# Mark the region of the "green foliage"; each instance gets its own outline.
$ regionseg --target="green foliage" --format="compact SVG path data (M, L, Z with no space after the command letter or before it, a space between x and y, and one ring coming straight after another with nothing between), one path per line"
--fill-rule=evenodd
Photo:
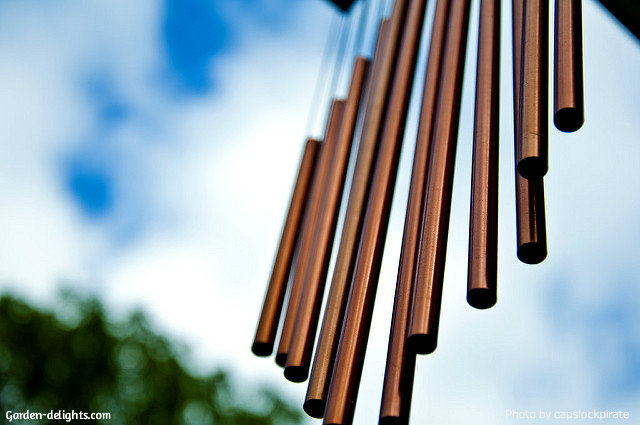
M290 405L268 388L248 389L243 385L241 393L236 390L226 372L220 370L207 376L196 376L183 366L178 349L165 338L152 331L143 314L135 312L122 322L108 322L102 305L95 299L82 297L70 292L63 292L56 312L39 310L7 294L0 299L0 410L41 412L58 411L111 412L110 424L195 424L258 425L300 423L302 419L298 409Z

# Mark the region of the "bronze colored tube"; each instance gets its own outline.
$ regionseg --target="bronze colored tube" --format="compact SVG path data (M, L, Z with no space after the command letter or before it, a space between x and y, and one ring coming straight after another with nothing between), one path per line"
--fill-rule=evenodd
M370 326L385 240L404 130L423 24L426 0L412 0L407 11L406 23L403 27L400 49L378 155L369 196L361 241L343 325L325 411L324 424L351 424L352 422ZM394 11L391 28L402 23L398 9L401 2L397 2Z
M312 245L312 253L306 271L303 287L284 372L285 377L294 382L301 382L307 379L317 327L329 263L344 184L349 157L369 62L366 58L359 56L355 60L350 87L339 131L328 174Z
M269 356L272 352L285 294L295 247L301 233L301 225L303 214L305 210L309 196L310 188L316 164L317 155L321 145L319 141L309 138L305 145L289 207L286 217L275 260L252 347L253 354L260 356Z
M319 157L309 201L309 205L305 213L301 238L296 251L292 280L288 303L275 360L278 365L284 367L285 365L302 290L304 276L311 256L313 237L320 211L322 196L326 185L333 152L337 141L337 134L342 117L345 104L344 100L333 100L325 131L324 144Z
M583 67L582 50L582 0L556 0L555 5L555 60L554 75L555 79L554 90L554 122L556 127L563 132L573 132L579 129L584 121Z
M406 350L406 339L411 300L411 294L415 270L415 263L421 226L424 191L427 177L427 166L429 159L431 134L433 129L436 102L438 93L439 84L450 0L438 0L435 11L425 76L421 109L406 214L398 275L384 379L380 413L380 423L407 424L409 418L416 358L415 354Z
M525 178L543 177L548 169L548 19L548 0L527 0L524 4L524 15L522 31L521 72L520 86L518 143L516 147L517 163L517 171Z
M500 0L481 0L480 12L477 69L472 178L468 270L467 301L473 307L481 309L489 308L496 304L497 295L498 194L499 102L500 15Z
M440 89L430 156L423 217L416 275L413 286L413 299L407 339L408 349L421 354L427 354L435 350L436 346L441 302L450 208L462 86L469 17L470 0L452 0L449 15L448 30L445 43L444 63L440 80Z
M544 202L544 188L542 178L526 179L519 174L516 169L516 216L517 238L517 257L525 263L534 264L542 262L547 254ZM519 117L519 106L521 54L521 49L523 10L523 0L513 0L512 12L513 48L513 81L514 103L514 132L515 143L517 148Z
M383 19L380 23L372 66L367 84L365 113L355 166L340 244L324 314L304 404L304 410L312 417L321 418L323 414L343 319L364 218L365 204L370 187L373 165L378 145L378 136L382 121L392 69L390 61L384 61L385 42L389 24L388 19ZM382 89L377 86L386 80L388 82Z
M546 233L544 195L544 187L542 178L532 179L528 180L518 176L516 183L517 232L517 256L523 262L529 264L539 264L547 257Z

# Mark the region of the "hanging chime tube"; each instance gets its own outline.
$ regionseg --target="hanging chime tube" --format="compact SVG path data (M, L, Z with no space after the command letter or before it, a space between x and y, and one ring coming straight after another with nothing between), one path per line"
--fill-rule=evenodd
M264 301L252 348L253 353L259 356L269 356L272 352L285 294L294 252L301 230L302 218L308 201L311 183L315 169L317 156L321 146L319 141L309 138L306 142L304 149L285 222Z
M481 0L480 9L476 86L476 97L473 148L468 270L467 301L473 307L483 309L489 308L496 304L498 216L498 159L499 137L499 70L500 48L500 0Z
M316 227L321 205L321 200L324 188L327 183L327 177L331 162L332 155L337 141L337 134L342 117L345 104L344 100L334 100L332 103L325 131L324 143L320 155L312 186L308 207L305 213L303 225L303 232L296 252L291 286L287 308L275 360L278 365L284 367L285 365L302 290L304 275L307 269L312 249L313 236Z
M305 400L303 407L306 413L315 418L321 418L323 414L344 314L364 218L364 208L370 186L372 170L377 148L378 133L381 126L384 110L388 83L391 75L391 64L385 61L385 43L389 20L384 18L380 23L373 60L367 83L364 123L362 129L341 239L316 350ZM384 88L379 88L378 83L388 81Z
M423 198L427 175L427 165L429 160L431 133L432 133L445 38L450 0L438 0L436 5L424 81L423 95L408 199L392 319L380 411L380 423L408 424L415 367L415 354L406 350L406 338L411 299L411 294L415 269L415 262L422 217Z
M419 354L428 354L435 350L436 346L440 311L452 188L465 55L469 17L470 0L452 0L445 46L444 60L437 106L436 118L429 162L428 176L416 274L414 282L411 314L407 339L408 348Z
M517 240L517 257L523 262L529 264L539 264L547 257L546 231L544 197L544 187L542 178L530 179L525 179L520 176L516 176Z
M517 257L523 262L529 264L538 264L547 256L543 178L527 179L521 176L516 170L515 174L516 200ZM514 129L515 143L517 152L519 117L520 119L519 107L521 68L521 58L523 10L523 0L513 0L512 7L513 57Z
M520 112L518 135L518 142L516 147L517 163L517 171L524 177L529 179L544 176L548 169L548 19L548 0L526 0L524 4L522 32L520 94L519 103Z
M364 86L369 62L366 58L360 56L356 58L349 90L334 151L332 155L330 166L321 203L321 207L312 245L312 253L306 271L303 287L284 372L285 377L294 382L301 382L307 379L313 349L329 263L344 184L345 177Z
M578 130L584 122L583 66L582 49L582 0L555 0L555 19L554 104L554 122L556 127L563 132L572 132Z
M426 0L412 0L409 4L405 26L396 12L401 2L397 2L392 21L392 28L397 25L403 28L400 49L380 145L380 149L374 172L373 181L367 205L364 227L343 325L325 411L324 424L352 424L367 342L386 235L399 158L422 29L426 4Z

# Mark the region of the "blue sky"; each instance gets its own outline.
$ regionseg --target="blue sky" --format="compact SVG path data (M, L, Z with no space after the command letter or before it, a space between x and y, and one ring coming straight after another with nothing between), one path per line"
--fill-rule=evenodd
M50 303L60 282L100 294L117 314L141 304L159 326L192 346L198 367L226 364L239 375L272 383L300 404L306 386L286 382L271 360L253 358L249 348L304 138L307 114L327 32L337 12L322 0L175 1L24 0L0 3L0 159L0 283L5 290L21 293L40 303ZM586 125L571 136L550 130L550 169L546 182L549 258L535 268L519 263L515 257L509 1L503 4L500 178L499 301L495 308L482 312L469 309L464 300L466 265L478 2L473 2L458 147L439 349L434 355L418 359L412 423L515 423L504 415L505 409L625 409L640 418L640 300L639 189L640 45L593 0L584 0ZM421 88L416 84L403 148L367 356L355 423L373 423L377 417ZM422 78L430 25L426 26L416 75ZM430 23L434 2L429 2L427 19ZM344 94L346 69L338 90Z

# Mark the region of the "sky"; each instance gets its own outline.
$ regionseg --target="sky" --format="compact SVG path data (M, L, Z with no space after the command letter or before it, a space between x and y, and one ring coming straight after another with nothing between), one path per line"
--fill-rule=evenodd
M61 284L101 296L116 316L141 306L160 330L189 345L195 368L228 367L242 380L272 384L300 406L307 386L286 381L272 359L253 357L250 345L307 130L317 135L329 95L325 95L310 127L307 122L324 45L339 12L322 0L135 0L51 0L0 1L0 290L20 294L41 305L51 305ZM510 2L503 2L502 15L498 302L490 311L473 310L465 302L478 0L472 6L438 349L433 355L418 358L411 423L522 423L506 415L506 410L627 410L632 424L640 420L640 270L639 253L640 161L640 44L594 0L584 0L585 124L577 134L563 134L550 127L550 169L545 179L549 257L539 266L522 265L515 257L512 91L511 73ZM426 55L434 2L429 4L401 159L355 421L359 425L377 420ZM346 60L336 94L344 95L351 58ZM374 24L369 25L361 52L370 53Z

